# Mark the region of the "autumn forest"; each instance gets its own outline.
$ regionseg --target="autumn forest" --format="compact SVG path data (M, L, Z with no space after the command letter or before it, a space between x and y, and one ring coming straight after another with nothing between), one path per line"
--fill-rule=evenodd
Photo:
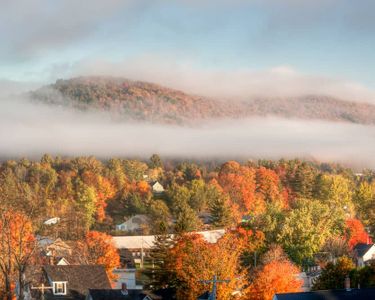
M116 225L135 215L146 215L149 221L142 229L142 235L157 234L157 243L151 254L157 266L156 271L144 270L147 284L154 288L166 286L175 288L179 299L195 299L205 288L196 281L216 275L222 278L238 278L218 288L220 299L228 299L236 288L249 299L272 299L274 292L300 291L302 283L294 275L315 265L330 268L328 278L321 276L314 288L342 288L347 271L351 272L353 280L367 287L375 283L375 267L356 270L352 261L354 245L371 241L375 228L375 174L368 169L359 174L339 165L296 160L229 162L196 162L164 160L155 154L147 161L115 158L103 161L92 157L60 158L44 155L39 162L25 159L4 161L0 168L0 197L2 213L0 222L1 252L0 266L2 289L10 296L14 280L25 272L24 267L38 262L34 243L40 237L59 237L74 244L81 263L105 264L109 278L116 279L111 272L120 264L119 256L111 241L111 236L125 234L116 230ZM215 244L208 243L193 232L225 227L227 233ZM59 226L49 226L44 223L48 218L59 218ZM164 188L164 192L154 193L151 186L158 181ZM10 250L13 260L4 259ZM337 258L339 263L332 265L331 258ZM336 281L332 281L332 272L336 274ZM271 288L277 280L277 290Z

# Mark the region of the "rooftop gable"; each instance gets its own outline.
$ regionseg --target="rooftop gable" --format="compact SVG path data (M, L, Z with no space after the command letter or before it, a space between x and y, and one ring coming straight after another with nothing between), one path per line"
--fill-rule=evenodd
M375 244L371 244L359 243L353 249L358 257L363 257L374 245Z
M89 289L111 289L110 282L105 271L104 267L99 265L47 265L42 268L51 282L67 282L67 288L69 293L74 294L86 295Z

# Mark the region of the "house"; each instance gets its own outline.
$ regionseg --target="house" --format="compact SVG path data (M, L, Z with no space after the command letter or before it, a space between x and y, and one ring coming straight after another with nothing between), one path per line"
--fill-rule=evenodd
M161 297L139 290L134 290L128 289L126 284L122 284L121 289L90 289L86 300L153 300L162 299Z
M371 260L375 259L375 245L371 244L359 243L353 249L356 258L357 264L358 267L362 267L369 263Z
M90 289L112 289L104 267L100 265L45 265L43 266L30 266L25 275L26 285L24 290L25 296L25 300L40 299L42 294L41 287L44 286L44 299L49 300L59 299L84 300L88 295Z
M41 244L39 243L41 249L40 254L43 259L45 264L56 265L65 265L73 263L77 263L77 259L73 256L73 252L71 246L58 237L56 240L50 240Z
M149 218L145 215L139 215L141 214L133 216L126 221L121 224L117 225L116 226L116 230L121 231L137 232L137 231L141 232L145 226L148 226L149 222Z
M113 240L115 245L117 249L125 249L129 250L134 258L135 263L139 263L144 257L148 257L150 250L154 247L155 241L155 235L148 235L146 236L113 236ZM196 234L200 234L207 242L212 243L216 243L218 239L222 237L225 233L225 229L216 229L216 230L193 232ZM173 238L173 235L170 236Z
M60 218L58 217L53 217L55 218L51 218L45 221L44 224L45 225L54 225L60 222Z
M59 257L64 257L71 256L72 254L72 250L70 246L61 239L59 238L58 238L50 244L45 247L45 252L46 256Z
M136 276L136 266L134 258L131 252L127 249L119 249L120 258L120 262L121 266L113 271L117 278L114 285L114 288L121 289L124 282L129 289L138 290L142 290L143 286L137 285Z
M307 292L294 293L276 294L274 295L273 300L366 300L375 299L375 288L368 288L364 289L353 289L331 290L326 290Z
M117 249L127 249L132 252L134 257L134 252L140 251L142 249L147 250L151 249L154 245L155 241L155 235L149 235L145 236L112 236L115 245ZM216 243L218 239L220 239L225 233L225 229L217 229L213 230L194 232L194 234L198 234L202 236L207 242L212 243ZM170 236L173 238L173 235Z
M151 182L151 188L153 193L156 194L160 194L164 192L165 191L163 186L157 181L153 181L155 182Z

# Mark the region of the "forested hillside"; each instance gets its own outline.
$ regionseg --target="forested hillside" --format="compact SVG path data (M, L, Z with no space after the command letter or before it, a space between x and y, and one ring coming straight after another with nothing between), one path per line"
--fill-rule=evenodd
M336 239L344 239L350 249L356 242L366 240L365 226L374 234L375 194L374 173L368 172L362 175L354 175L352 171L338 166L324 164L320 165L297 160L272 162L264 161L242 165L234 161L230 161L220 166L205 164L162 162L156 154L147 162L135 160L113 159L103 162L91 157L81 157L70 159L52 158L46 154L39 163L26 160L3 162L0 168L0 200L2 206L10 206L31 215L33 222L40 233L53 229L42 224L47 218L60 217L61 223L57 226L59 235L68 239L81 238L90 228L113 233L116 225L135 214L146 214L150 219L149 227L144 228L144 233L179 232L236 226L246 219L246 228L262 235L262 247L279 242L298 265L303 263ZM152 194L151 183L157 180L164 186L165 192L161 194ZM203 224L202 215L210 215L210 221Z
M128 80L119 78L99 77L80 77L67 80L57 80L55 84L44 87L31 93L32 99L46 103L69 106L83 110L94 109L112 112L117 119L137 120L171 124L193 124L203 120L208 120L224 118L242 118L254 116L273 116L304 119L316 119L330 121L339 121L363 124L375 124L375 106L370 104L346 101L326 96L315 95L285 98L256 98L243 101L216 99L211 99L190 95L186 93L150 83Z

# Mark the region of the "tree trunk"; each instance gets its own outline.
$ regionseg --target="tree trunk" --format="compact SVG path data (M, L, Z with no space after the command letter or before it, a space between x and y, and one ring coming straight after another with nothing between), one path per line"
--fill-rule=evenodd
M13 296L13 293L11 285L10 278L8 275L5 275L4 282L5 280L5 288L6 296L6 300L12 300Z

